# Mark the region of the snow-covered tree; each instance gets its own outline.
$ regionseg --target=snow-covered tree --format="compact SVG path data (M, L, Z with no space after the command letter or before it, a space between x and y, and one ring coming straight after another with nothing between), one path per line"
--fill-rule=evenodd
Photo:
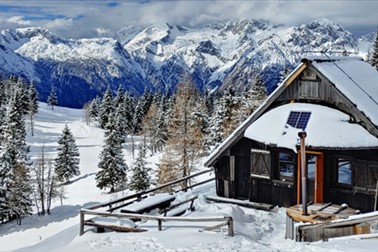
M110 120L105 128L105 141L102 152L100 154L100 161L98 165L100 170L97 172L96 177L97 186L101 189L105 188L109 188L110 192L114 192L117 187L124 187L126 183L126 176L127 168L122 151L122 140L120 137L118 130L115 116L111 114Z
M51 106L52 111L54 109L54 105L55 107L58 103L58 99L54 88L52 88L48 97L47 100L48 105Z
M139 149L138 155L132 167L132 175L131 180L129 184L129 188L136 191L141 191L145 190L149 188L151 183L149 173L150 169L146 167L146 162L145 157L146 151L143 144L140 144Z
M104 94L103 98L102 99L99 111L98 119L100 127L105 130L106 124L107 126L110 119L110 115L115 111L115 108L113 102L113 96L109 86Z
M370 61L371 65L377 69L378 71L378 28L377 30L374 43L373 45L372 52L370 56Z
M79 157L79 153L77 145L73 135L69 127L66 124L61 135L58 140L58 149L57 147L58 152L57 157L55 160L55 173L58 180L64 182L68 182L70 178L80 175L79 164L80 160Z
M124 103L123 105L125 114L124 115L124 121L125 119L127 133L129 134L133 133L133 123L134 105L133 99L131 96L129 92L125 92L125 96Z
M37 92L35 88L34 82L32 82L29 87L28 94L28 99L29 103L28 103L30 119L30 123L31 133L33 137L34 135L34 115L37 113L38 109L38 96Z
M8 108L5 119L5 123L2 127L2 140L0 144L0 218L4 221L16 219L20 222L21 218L30 213L31 199L31 183L29 174L28 159L27 155L28 151L25 138L26 138L25 123L23 116L23 112L21 103L20 94L16 87Z
M10 177L8 194L7 197L7 203L9 211L8 214L8 218L11 220L16 219L19 225L21 223L21 218L26 216L32 213L32 208L31 210L32 202L31 198L32 190L30 181L31 180L28 167L22 162L17 162L13 169L12 176Z
M264 102L267 97L267 93L265 85L263 79L261 75L260 76L259 74L253 82L251 87L244 92L243 92L241 100L241 106L237 118L238 124L242 123L248 116Z
M98 96L90 102L89 111L90 109L89 113L90 117L96 121L97 121L99 116L101 104L101 100Z

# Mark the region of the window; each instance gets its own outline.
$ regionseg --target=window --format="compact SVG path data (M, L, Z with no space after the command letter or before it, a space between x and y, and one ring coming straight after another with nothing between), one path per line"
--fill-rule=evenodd
M268 151L256 149L252 149L251 152L251 176L254 177L264 178L269 179L270 177L270 166L271 168L270 152Z
M310 118L311 114L311 112L307 112L291 111L290 113L286 124L287 124L295 128L302 129L303 131L306 127Z
M279 153L279 179L283 181L293 181L294 173L294 169L295 165L294 162L295 158L293 154L285 153L281 153L283 152Z
M352 164L351 160L343 158L338 158L337 163L337 170L338 174L337 175L337 182L340 184L348 185L352 185Z

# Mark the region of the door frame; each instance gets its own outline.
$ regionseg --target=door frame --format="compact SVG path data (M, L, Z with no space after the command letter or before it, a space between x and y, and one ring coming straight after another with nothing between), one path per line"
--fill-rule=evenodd
M315 181L315 188L314 203L323 203L324 183L324 153L322 152L310 151L306 151L305 150L306 154L315 155L317 156L316 162ZM297 204L301 204L301 154L300 150L298 150L297 167Z

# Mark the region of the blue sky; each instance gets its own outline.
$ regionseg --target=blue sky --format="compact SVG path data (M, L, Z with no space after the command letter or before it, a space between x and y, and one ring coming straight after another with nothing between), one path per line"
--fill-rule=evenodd
M375 32L378 25L378 1L372 0L353 1L349 0L319 0L315 1L307 0L280 0L274 1L252 0L225 0L221 1L209 0L205 1L195 0L182 1L166 0L115 0L111 1L103 0L93 0L89 1L81 0L12 0L0 0L0 25L1 29L35 26L43 26L66 38L75 38L105 36L111 37L119 30L126 26L141 26L145 27L153 23L166 22L191 27L201 26L218 21L238 20L242 18L253 19L265 19L277 24L296 25L309 22L324 17L336 22L357 35Z

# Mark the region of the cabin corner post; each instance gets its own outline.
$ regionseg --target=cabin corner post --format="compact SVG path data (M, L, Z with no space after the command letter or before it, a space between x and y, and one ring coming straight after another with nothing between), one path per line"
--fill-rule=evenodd
M81 209L80 212L80 225L79 236L83 235L84 233L84 213Z
M303 132L299 132L298 135L300 138L300 142L301 162L301 183L302 203L303 215L308 215L307 210L307 178L306 159L305 140L305 139L307 135L305 131L301 131Z

